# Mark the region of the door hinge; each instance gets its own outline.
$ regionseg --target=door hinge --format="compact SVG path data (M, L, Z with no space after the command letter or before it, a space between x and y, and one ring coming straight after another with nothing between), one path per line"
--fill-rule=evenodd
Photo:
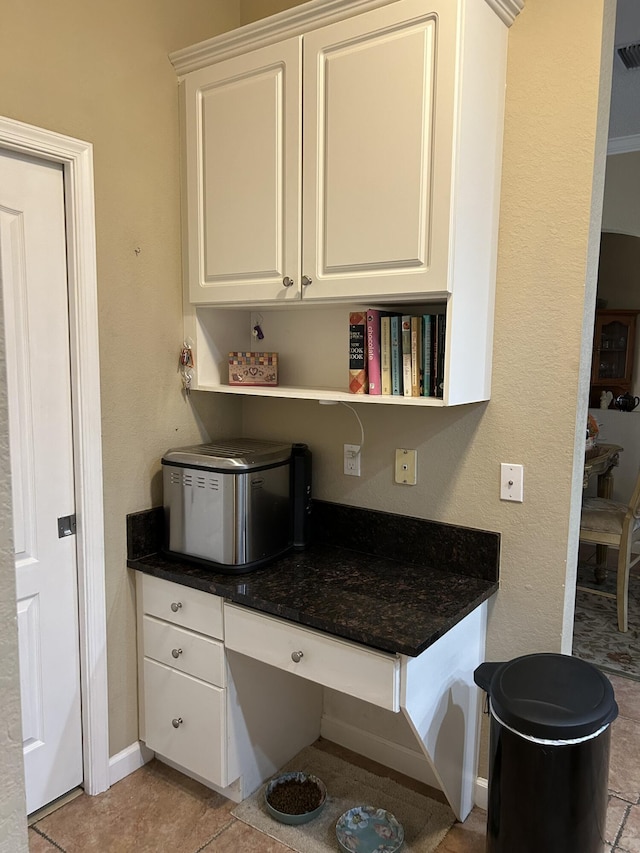
M62 538L67 536L76 535L76 514L70 515L58 518L58 537Z

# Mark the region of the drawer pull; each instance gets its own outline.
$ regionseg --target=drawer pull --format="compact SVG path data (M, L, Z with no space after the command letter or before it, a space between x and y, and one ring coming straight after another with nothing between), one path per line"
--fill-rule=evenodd
M291 654L291 658L293 662L298 663L303 657L303 651L299 650L300 651L293 651Z
M175 602L171 603L171 609L174 613L179 611L182 607L182 602L178 601L179 602Z
M177 648L179 649L174 648L171 653L173 657L173 658L177 659L182 653L182 648Z
M183 722L183 720L180 716L179 718L176 718L172 719L172 726L177 729Z

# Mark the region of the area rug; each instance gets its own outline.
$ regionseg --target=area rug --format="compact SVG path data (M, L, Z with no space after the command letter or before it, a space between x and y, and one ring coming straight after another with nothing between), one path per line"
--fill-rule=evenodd
M594 664L604 671L640 680L640 577L632 573L629 584L629 603L628 632L622 633L617 630L617 611L615 599L577 589L573 638L573 655ZM578 586L615 592L616 582L616 569L609 569L604 585L596 585L593 579L593 567L588 565L578 565Z
M327 790L327 802L319 816L308 823L297 827L281 824L269 815L264 806L264 786L233 809L232 815L299 853L335 853L339 848L335 832L336 821L347 810L357 805L367 804L390 811L404 827L405 835L404 853L433 853L456 819L449 807L401 785L389 778L375 775L311 745L306 748L284 767L281 771L296 770L313 773L325 783Z

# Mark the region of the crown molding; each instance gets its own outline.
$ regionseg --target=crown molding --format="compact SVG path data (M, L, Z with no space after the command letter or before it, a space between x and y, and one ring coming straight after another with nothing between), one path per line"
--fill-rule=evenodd
M169 58L176 72L180 77L191 72L251 50L269 45L370 10L389 5L389 0L310 0L308 2L193 45L170 53ZM525 0L484 0L487 4L507 26L511 25L523 7Z
M492 8L505 24L510 27L514 22L516 18L523 8L526 0L486 0L487 4Z
M607 155L611 155L624 153L628 153L640 151L640 134L635 134L626 136L610 138L608 142Z

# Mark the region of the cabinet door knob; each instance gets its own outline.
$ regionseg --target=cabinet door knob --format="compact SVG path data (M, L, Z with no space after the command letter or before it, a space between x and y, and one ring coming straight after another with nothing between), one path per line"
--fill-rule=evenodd
M183 718L180 717L172 719L172 726L177 729L183 722Z
M303 275L302 280L302 285L306 287L307 286L311 284L312 284L313 280L310 276Z
M289 288L287 287L291 287L294 284L294 280L287 276L286 275L283 279L283 286Z
M178 612L178 610L182 608L182 603L180 602L172 602L170 606L172 611L174 612Z
M180 648L174 648L171 653L173 657L173 658L177 659L182 653L182 649Z
M303 651L299 650L300 651L293 651L291 654L291 658L293 662L298 663L303 657Z

